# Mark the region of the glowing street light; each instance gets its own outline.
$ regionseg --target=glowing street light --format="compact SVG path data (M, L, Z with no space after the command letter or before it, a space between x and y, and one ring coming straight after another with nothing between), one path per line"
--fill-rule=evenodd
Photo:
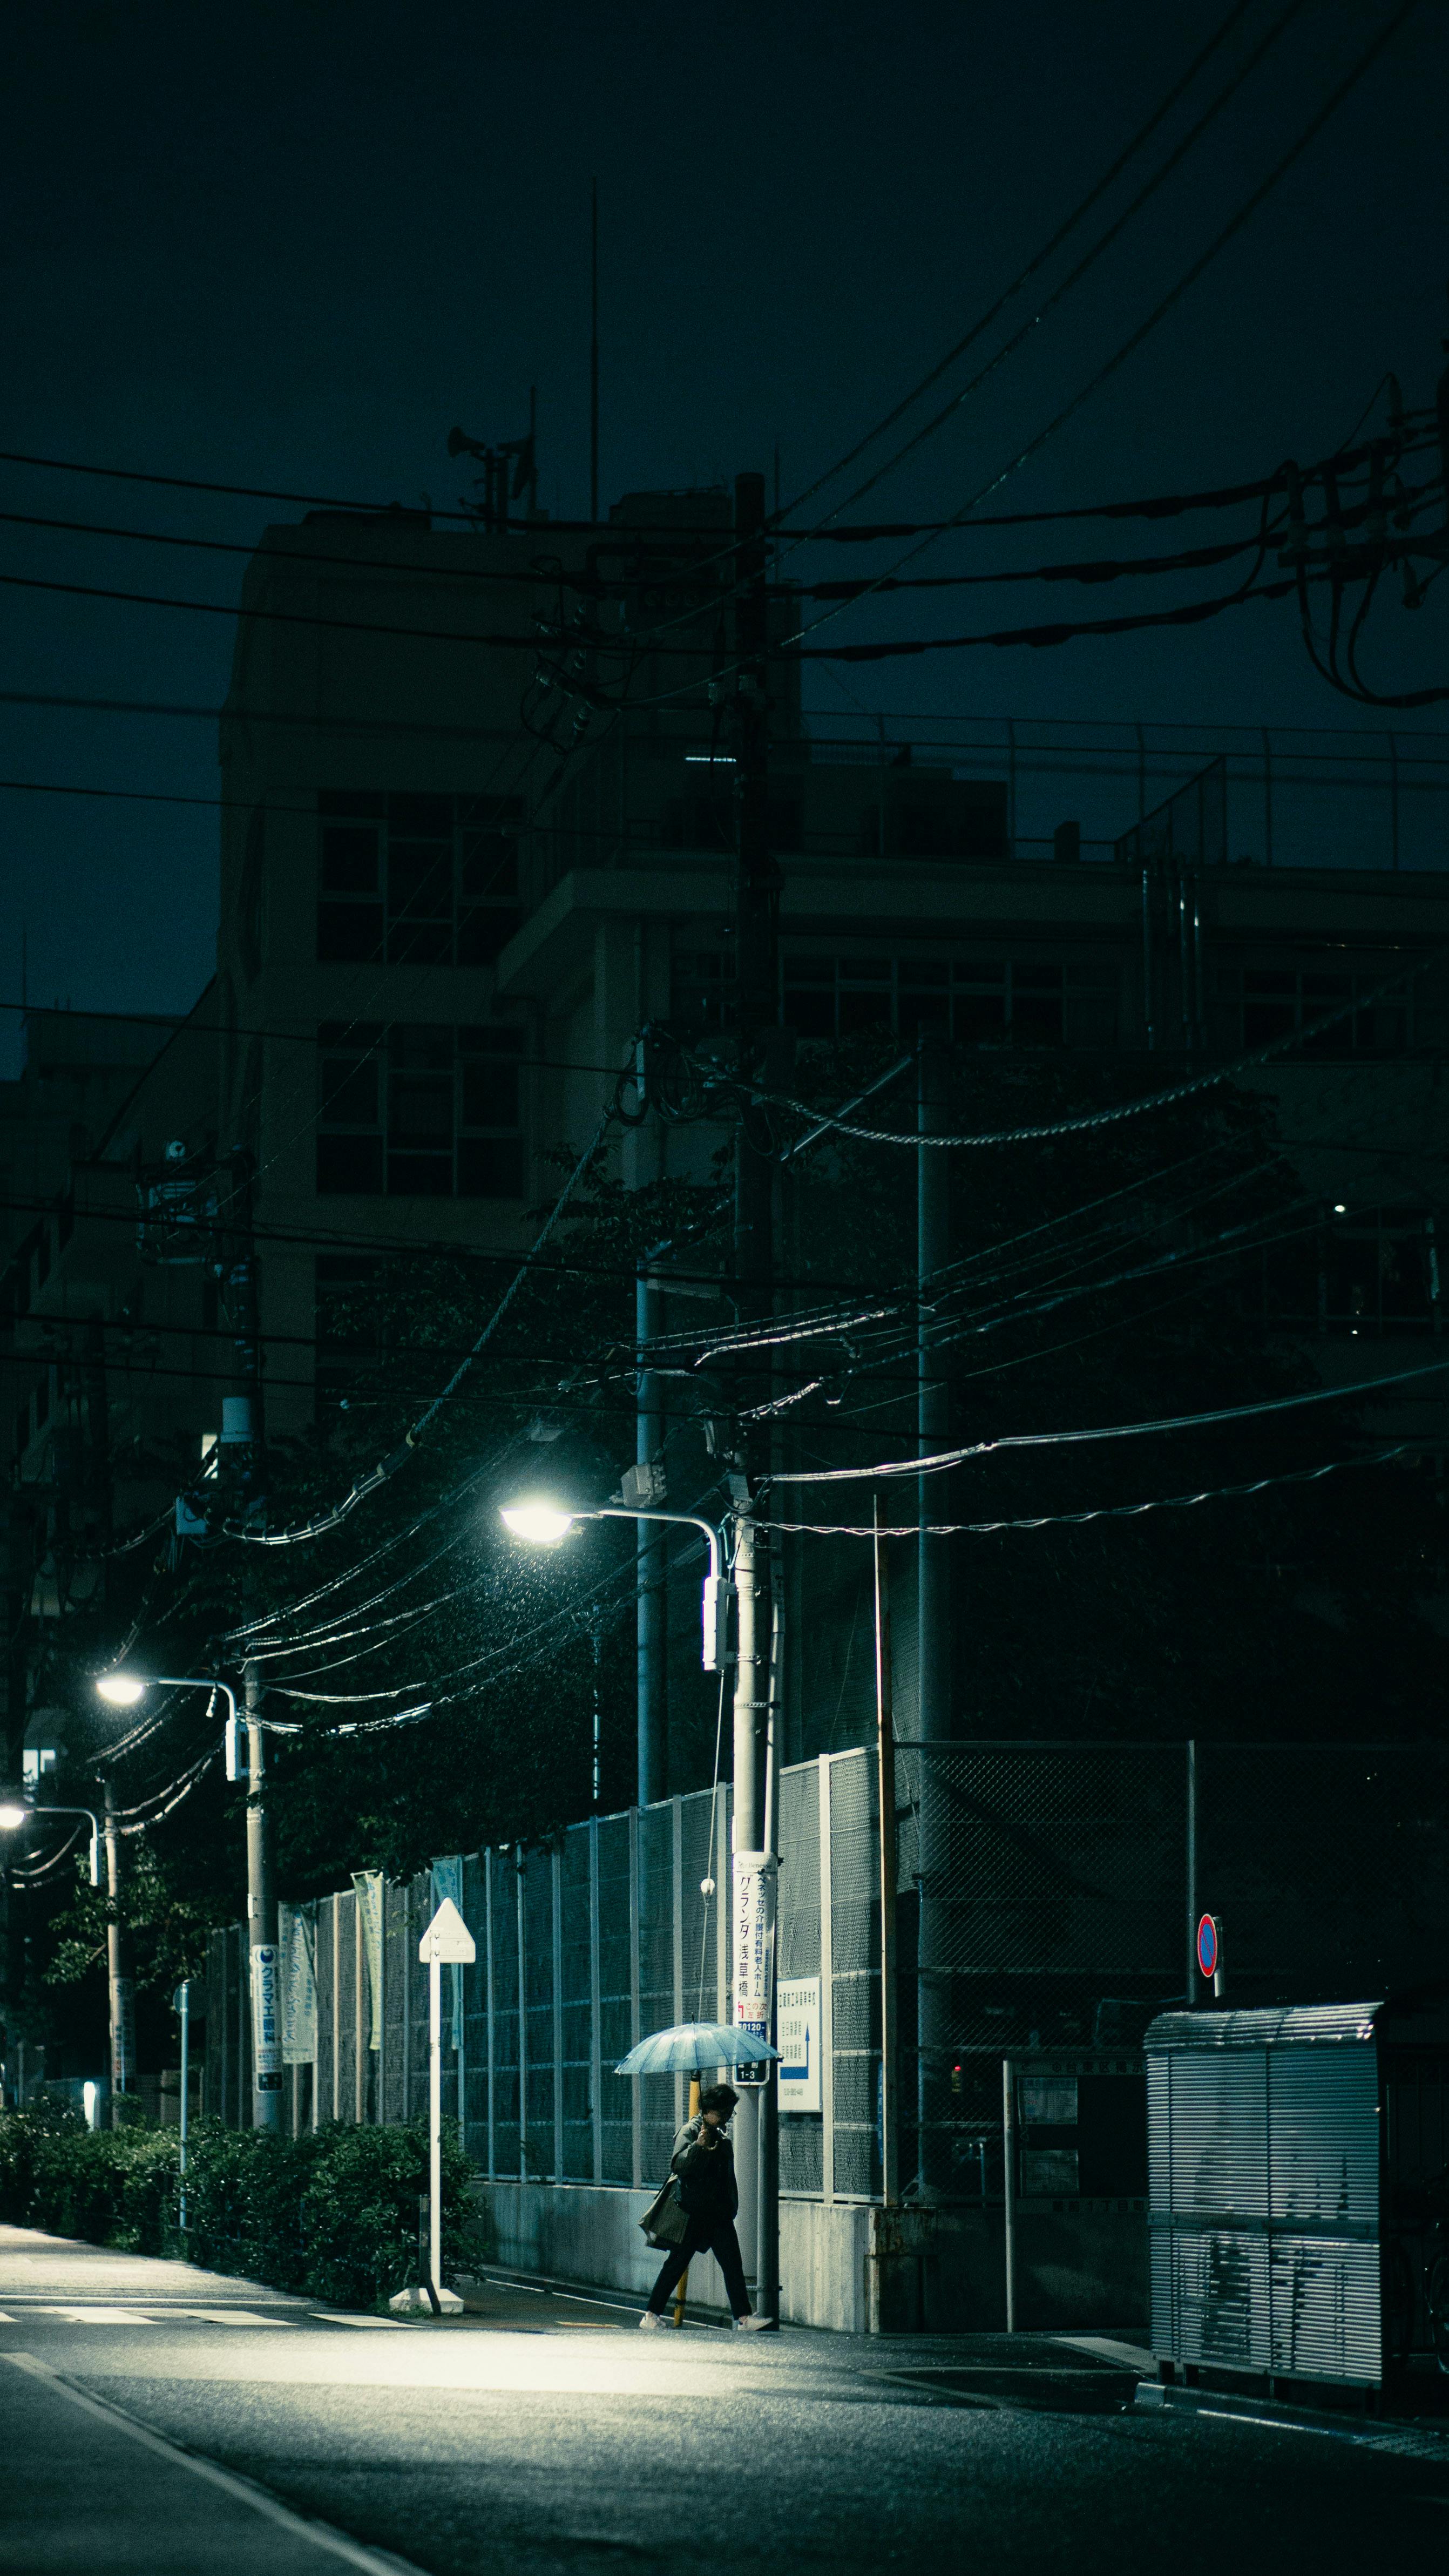
M95 1679L97 1694L115 1707L134 1707L150 1687L202 1689L223 1694L228 1712L225 1724L225 1776L230 1782L244 1776L248 1783L247 1818L248 1923L253 2012L253 2127L274 2129L280 2125L280 2045L276 2011L277 1969L276 1923L263 1792L265 1722L260 1715L261 1694L256 1664L246 1664L248 1760L244 1774L240 1764L240 1722L236 1696L231 1686L217 1676L134 1675L115 1671ZM117 1892L118 1850L108 1803L107 1838L108 1877L113 1898ZM113 1991L119 1983L119 1926L110 1925Z
M577 1523L608 1518L621 1518L695 1527L705 1535L709 1550L710 1571L704 1580L702 1602L702 1666L711 1673L723 1667L727 1649L728 1606L731 1588L723 1572L720 1531L701 1515L676 1513L613 1504L585 1510L570 1510L546 1497L535 1496L501 1508L499 1517L514 1535L529 1544L556 1547Z
M241 1775L239 1765L239 1723L236 1697L230 1686L217 1677L140 1676L119 1670L98 1676L94 1686L99 1697L110 1705L124 1709L135 1708L151 1686L200 1688L219 1692L226 1698L228 1713L225 1729L225 1767L227 1780L234 1781Z
M96 1683L97 1694L111 1705L123 1708L136 1706L144 1694L146 1684L144 1680L122 1673L113 1673L100 1677Z
M99 1886L99 1850L100 1830L97 1816L90 1809L67 1805L52 1805L38 1806L34 1801L7 1796L0 1800L0 1831L18 1831L33 1819L54 1816L84 1817L89 1823L91 1830L89 1858L89 1874L91 1887Z
M514 1535L530 1544L553 1546L559 1544L581 1517L594 1517L567 1511L544 1500L527 1500L501 1510L500 1517Z

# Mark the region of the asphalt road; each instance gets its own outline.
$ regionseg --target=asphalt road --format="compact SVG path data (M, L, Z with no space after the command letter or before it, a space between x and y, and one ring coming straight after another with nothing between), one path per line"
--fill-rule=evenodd
M115 2576L318 2576L335 2567L423 2569L433 2576L585 2576L699 2560L875 2576L884 2568L1130 2575L1249 2576L1358 2568L1404 2552L1432 2566L1449 2550L1449 2440L1430 2432L1367 2428L1359 2439L1253 2419L1251 2401L1225 2398L1216 2414L1134 2411L1131 2361L1040 2337L858 2340L799 2331L740 2339L707 2325L645 2338L626 2307L489 2287L464 2319L404 2324L353 2318L246 2283L0 2228L0 2569L39 2576L103 2566Z

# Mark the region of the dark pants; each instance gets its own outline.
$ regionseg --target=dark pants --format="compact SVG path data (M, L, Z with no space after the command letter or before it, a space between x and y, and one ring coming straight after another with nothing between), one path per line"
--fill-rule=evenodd
M733 2220L725 2217L696 2217L692 2217L683 2244L669 2250L651 2295L648 2307L656 2314L662 2314L672 2294L694 2256L711 2251L720 2265L731 2311L736 2318L751 2313L739 2244Z

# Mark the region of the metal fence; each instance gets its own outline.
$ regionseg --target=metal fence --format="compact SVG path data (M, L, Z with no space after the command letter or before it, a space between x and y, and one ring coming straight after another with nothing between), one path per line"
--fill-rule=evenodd
M815 710L806 719L814 763L893 763L908 744L917 765L954 770L959 777L1002 780L1007 790L1009 844L1018 856L1051 856L1056 828L1067 814L1080 822L1082 850L1091 858L1109 859L1131 825L1142 826L1212 765L1214 810L1196 855L1267 865L1419 870L1443 868L1449 829L1449 735L1418 728L1270 728L1022 718L950 718L886 714L864 731L858 717Z
M617 2079L612 2069L642 2033L680 2020L729 2018L728 1905L731 1794L723 1787L573 1826L552 1851L488 1850L461 1860L461 1909L477 1940L477 1964L456 1972L462 1992L456 2017L444 1975L443 2105L480 2172L488 2177L640 2186L666 2173L675 2129L687 2109L684 2078ZM870 2197L878 2186L879 1984L878 1831L872 1758L854 1750L785 1770L780 1783L779 1973L822 1978L823 2110L782 2119L782 2188L838 2198ZM362 1903L348 1890L299 1909L309 1929L315 1975L315 2054L284 2071L284 2121L293 2130L327 2119L406 2121L427 2106L427 1978L417 1946L436 1899L430 1873L383 1889L381 1938L370 1958ZM251 2065L244 1926L213 1935L208 1965L207 2106L232 2124L250 2118Z
M976 1742L900 1748L896 1766L898 2089L902 2176L919 2175L933 2195L980 2197L999 2172L1001 2059L1038 2050L1133 2051L1152 2012L1191 1989L1190 1943L1199 1908L1220 1916L1231 2000L1352 2000L1437 1974L1449 1939L1449 1751L1436 1745L1274 1747ZM721 1788L573 1826L551 1851L490 1850L452 1862L478 1962L444 1977L444 2106L482 2175L635 2187L661 2177L685 2102L683 2078L617 2079L613 2067L640 2035L680 2019L727 2018L730 1797ZM879 1832L874 1756L856 1749L789 1767L780 1776L778 1976L820 1980L821 2111L781 2113L780 2173L786 2194L863 2201L879 2194L881 2171ZM302 1909L315 1957L315 2043L283 2079L286 2122L408 2120L427 2105L427 1988L417 1946L439 1889L426 1874L380 1889L379 1934L370 1951L365 1906L348 1890ZM214 1935L208 1973L207 2107L233 2123L251 2116L245 1927Z

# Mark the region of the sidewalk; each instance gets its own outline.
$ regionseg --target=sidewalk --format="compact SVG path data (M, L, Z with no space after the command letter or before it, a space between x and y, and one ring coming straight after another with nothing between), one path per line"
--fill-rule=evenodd
M202 2317L253 2322L259 2306L281 2318L307 2316L306 2304L264 2286L179 2263L122 2254L5 2225L0 2235L0 2460L3 2464L0 2567L6 2576L146 2576L323 2576L344 2566L374 2576L397 2576L405 2561L365 2547L293 2511L258 2486L168 2441L35 2351L61 2314L122 2324L138 2300L187 2320Z

